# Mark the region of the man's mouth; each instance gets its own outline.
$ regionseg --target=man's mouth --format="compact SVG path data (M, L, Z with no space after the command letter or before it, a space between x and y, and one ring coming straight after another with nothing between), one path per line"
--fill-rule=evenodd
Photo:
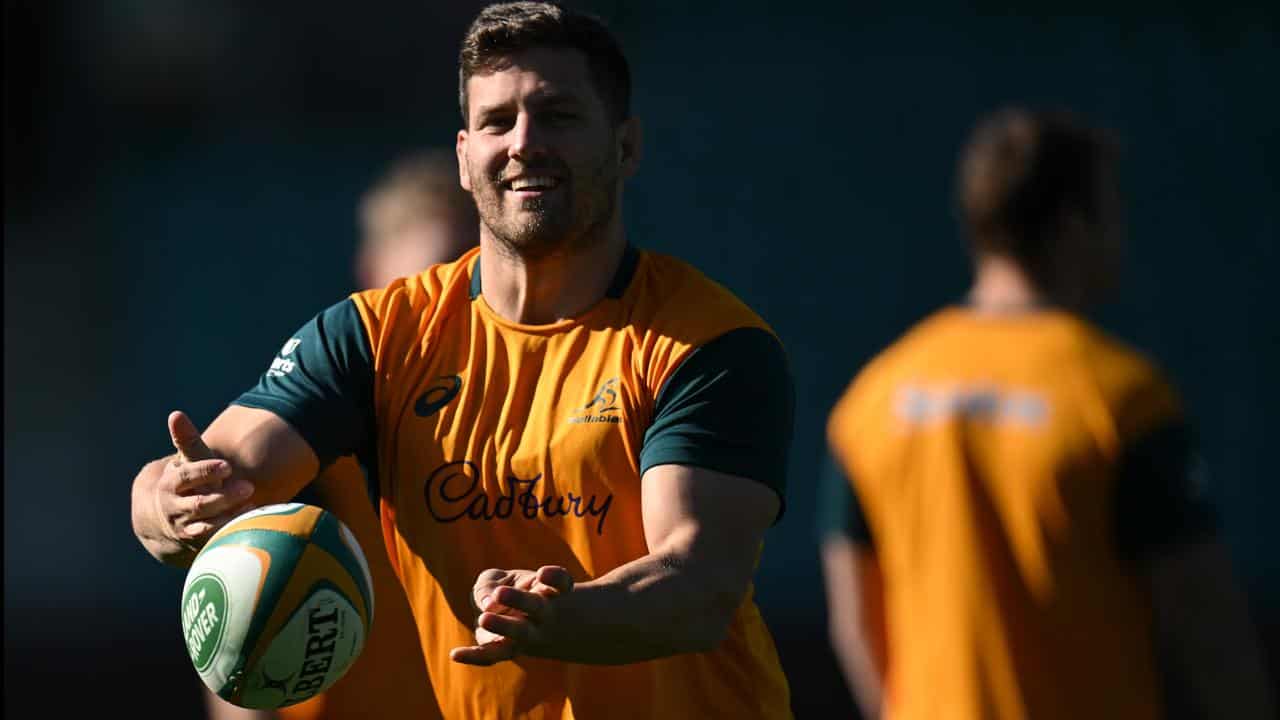
M523 195L537 195L557 188L561 183L561 179L548 175L526 175L513 178L502 183L503 187L510 191Z

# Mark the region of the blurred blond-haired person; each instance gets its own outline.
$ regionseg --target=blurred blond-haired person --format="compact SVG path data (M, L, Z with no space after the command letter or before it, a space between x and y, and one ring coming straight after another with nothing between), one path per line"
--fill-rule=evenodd
M374 583L377 613L365 649L347 674L327 691L307 701L272 713L238 708L206 691L210 720L327 720L343 718L440 718L441 716L430 686L415 626L406 598L388 558L377 513L370 500L362 470L351 456L337 460L297 499L332 510L356 535L367 557ZM396 158L360 200L357 215L360 236L354 266L354 281L359 288L381 287L438 263L451 262L478 242L478 222L472 197L459 186L456 158L452 148L419 150Z

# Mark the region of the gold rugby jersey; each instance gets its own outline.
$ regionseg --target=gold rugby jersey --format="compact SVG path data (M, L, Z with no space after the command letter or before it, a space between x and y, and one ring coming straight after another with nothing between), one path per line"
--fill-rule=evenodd
M749 590L719 648L624 666L590 666L527 657L483 669L450 662L450 648L474 644L471 587L482 569L564 565L580 583L647 554L641 515L640 477L651 466L674 463L705 467L766 484L782 497L793 412L792 382L781 345L766 324L729 292L680 260L627 247L605 298L578 317L535 327L499 317L484 300L478 249L379 290L363 291L321 313L286 343L258 384L236 402L273 411L297 428L324 463L354 453L369 470L391 560L410 600L439 707L447 718L789 718L789 691L769 634Z
M1190 472L1190 441L1175 393L1148 362L1069 313L1046 310L997 317L955 307L933 315L872 361L857 377L831 413L827 439L837 467L847 478L844 506L832 497L824 532L844 532L873 547L882 570L888 657L885 710L892 720L948 718L1155 718L1162 714L1148 595L1142 577L1144 559L1172 544L1200 538L1213 528Z

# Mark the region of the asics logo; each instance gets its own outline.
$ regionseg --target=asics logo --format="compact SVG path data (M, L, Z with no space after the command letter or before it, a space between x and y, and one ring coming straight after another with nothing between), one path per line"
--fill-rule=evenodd
M461 376L455 375L438 377L432 385L417 400L414 407L415 413L421 417L427 417L433 415L451 401L458 393L462 385Z

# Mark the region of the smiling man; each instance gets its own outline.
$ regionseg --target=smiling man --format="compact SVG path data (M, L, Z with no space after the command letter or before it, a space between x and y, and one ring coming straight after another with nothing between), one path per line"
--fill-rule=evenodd
M629 246L620 223L623 186L639 161L640 127L629 108L630 73L617 43L598 21L543 2L491 5L477 17L462 44L459 91L464 127L456 136L461 185L474 195L480 218L480 247L456 261L351 297L320 313L286 342L277 363L200 435L181 412L170 415L169 430L178 454L145 465L133 485L134 532L154 557L184 566L212 532L244 508L291 498L335 458L356 454L370 471L393 566L409 596L439 707L448 718L790 718L788 689L770 636L752 599L751 581L766 530L781 514L793 412L792 383L783 350L769 326L730 293L683 262Z

